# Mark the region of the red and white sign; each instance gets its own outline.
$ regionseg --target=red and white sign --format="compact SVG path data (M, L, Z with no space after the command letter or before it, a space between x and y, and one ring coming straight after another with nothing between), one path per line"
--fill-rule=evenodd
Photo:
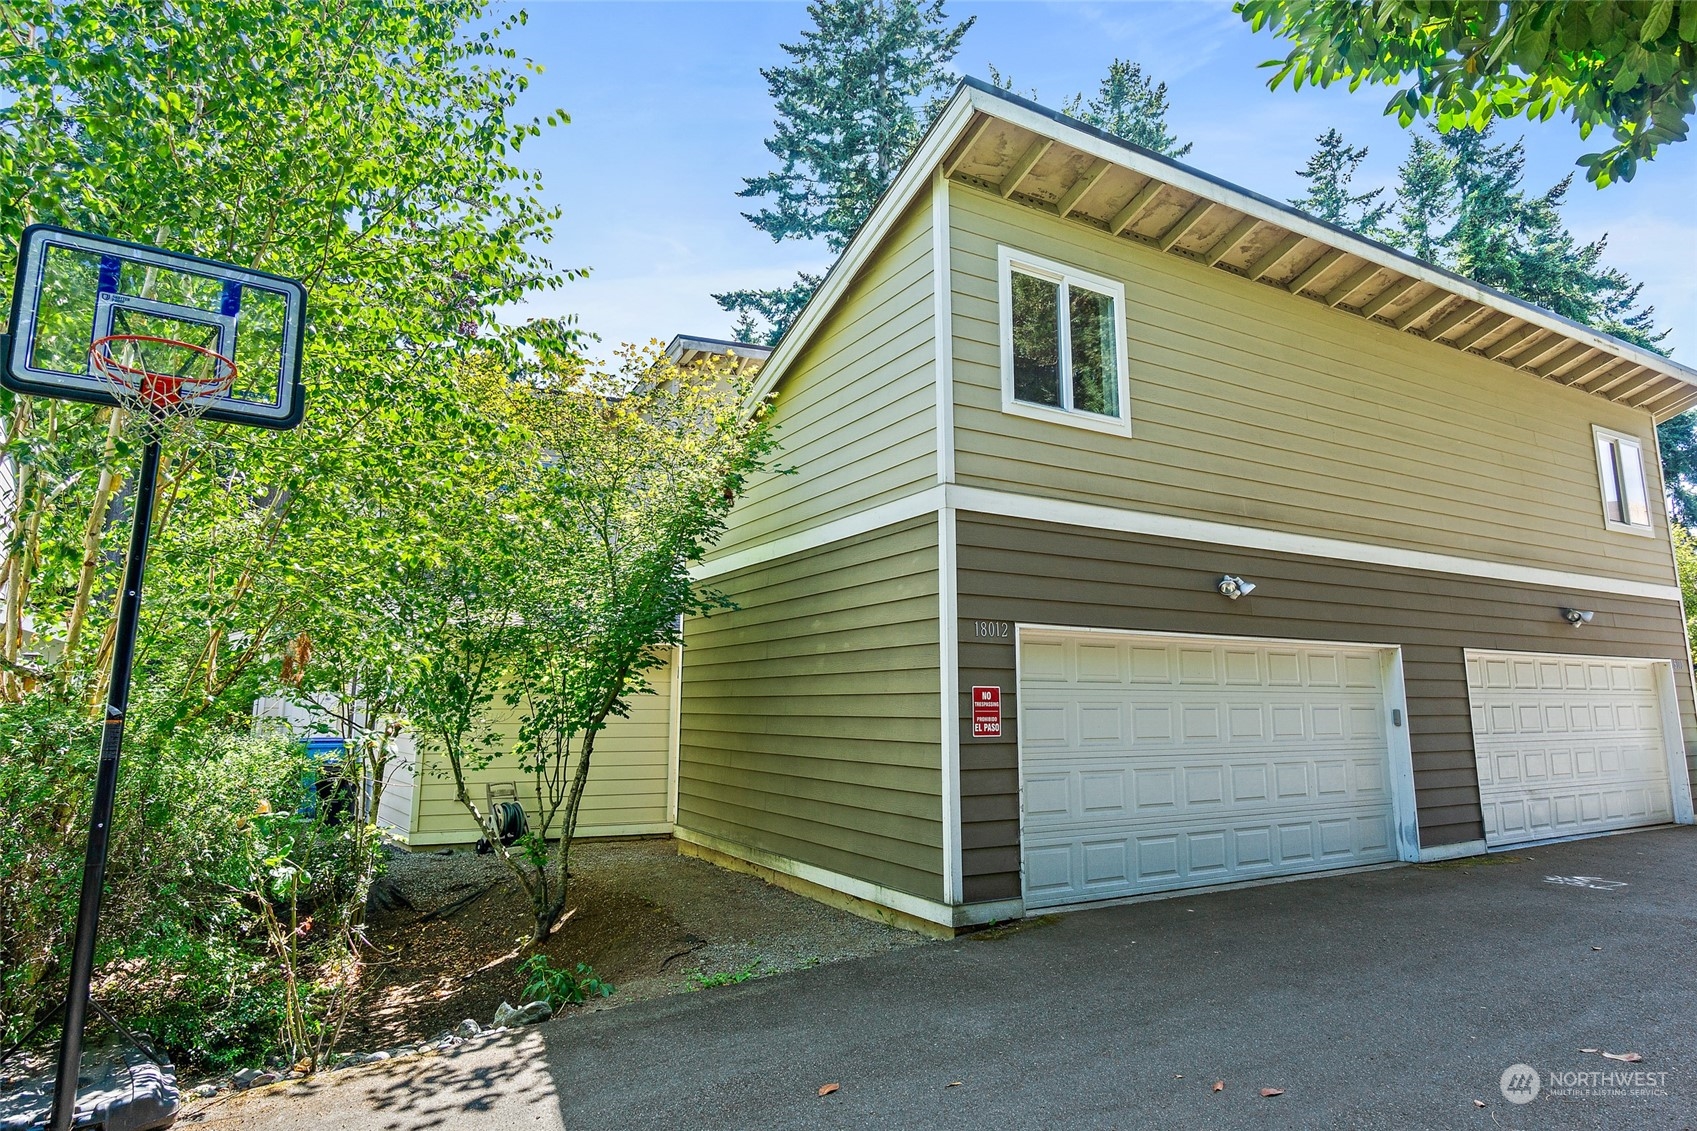
M972 737L977 738L998 738L1002 736L1001 692L1000 686L972 686Z

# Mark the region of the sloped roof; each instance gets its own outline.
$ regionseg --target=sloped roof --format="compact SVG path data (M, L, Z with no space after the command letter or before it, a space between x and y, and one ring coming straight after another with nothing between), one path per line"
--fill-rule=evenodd
M768 393L864 264L892 223L936 174L997 193L1009 201L1323 304L1340 312L1651 413L1658 423L1697 403L1697 370L1303 213L973 78L961 83L918 148L766 364L755 394Z
M772 347L763 345L700 336L679 334L672 339L666 348L665 355L678 365L687 365L708 356L722 357L728 353L733 353L738 359L737 370L757 371L772 353Z

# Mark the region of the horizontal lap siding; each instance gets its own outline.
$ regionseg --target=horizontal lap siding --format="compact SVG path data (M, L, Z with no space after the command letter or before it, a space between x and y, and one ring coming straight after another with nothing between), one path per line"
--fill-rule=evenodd
M668 823L667 807L671 698L671 663L645 673L654 692L630 696L628 717L611 717L596 741L576 832L578 836L608 835L637 828L663 832ZM454 782L444 759L428 755L418 781L419 796L416 844L469 843L483 835L455 796ZM486 783L513 783L519 788L519 798L536 828L539 806L533 778L522 771L513 750L517 744L520 710L506 706L499 698L493 706L500 754L485 767L466 773L470 798L483 809ZM568 764L568 774L576 765L575 756Z
M936 419L933 250L929 198L927 194L896 224L870 263L781 378L773 414L780 448L774 464L791 472L755 476L741 496L709 560L922 490L936 482Z
M379 800L378 823L404 840L409 840L412 832L413 807L418 773L414 740L411 735L401 735L395 739L382 793Z
M941 895L941 831L937 537L935 519L924 518L712 580L741 607L688 621L686 628L680 748L678 826L933 900Z
M1669 584L1674 572L1665 537L1640 538L1604 530L1591 426L1596 424L1638 436L1650 452L1656 441L1649 415L1337 312L1297 297L955 185L951 194L957 469L959 483L1212 521ZM1132 437L1112 436L1002 413L996 269L997 245L1013 247L1125 283Z
M1697 741L1678 603L1561 590L1284 555L961 513L958 523L961 688L988 683L1003 686L1005 719L1018 719L1013 642L979 642L967 630L974 619L1081 627L1402 645L1421 844L1435 846L1482 838L1463 653L1464 648L1628 656L1673 661L1687 749ZM963 861L968 902L1019 895L1019 815L1016 724L1002 741L962 739ZM1246 576L1260 586L1254 595L1230 603L1213 586L1225 572ZM1595 610L1595 620L1577 631L1559 617L1563 605ZM963 734L970 735L969 706L962 697Z

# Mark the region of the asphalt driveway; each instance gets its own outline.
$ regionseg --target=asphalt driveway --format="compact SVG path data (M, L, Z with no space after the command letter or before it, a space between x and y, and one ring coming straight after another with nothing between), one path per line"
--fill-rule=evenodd
M971 937L562 1020L444 1054L252 1093L211 1108L199 1126L235 1129L344 1128L350 1131L681 1128L1697 1128L1697 828L1679 828L1531 849L1491 866L1405 867L1075 913L988 938ZM1518 1063L1536 1071L1539 1095L1522 1105L1504 1098L1504 1071ZM1526 1072L1510 1074L1526 1096Z

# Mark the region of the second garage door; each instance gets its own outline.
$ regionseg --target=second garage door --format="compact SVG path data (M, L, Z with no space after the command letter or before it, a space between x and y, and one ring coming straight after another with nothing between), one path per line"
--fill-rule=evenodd
M1038 907L1388 861L1397 858L1381 652L1366 648L1027 630L1021 637L1020 726L1023 874L1026 906Z
M1466 658L1476 760L1486 841L1491 847L1665 823L1674 820L1658 678L1660 662L1566 655L1469 651Z

